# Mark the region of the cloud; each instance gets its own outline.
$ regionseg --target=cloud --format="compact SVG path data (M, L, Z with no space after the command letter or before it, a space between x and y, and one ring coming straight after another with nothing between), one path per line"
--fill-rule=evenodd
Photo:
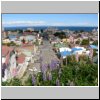
M45 25L47 23L44 21L9 21L7 22L6 22L1 23L5 26L9 25L12 26L29 26L34 25L32 26L37 25Z
M51 24L53 26L67 26L68 24L60 22L56 22Z
M11 21L3 22L2 25L7 27L8 26L94 26L96 25L86 22L81 22L73 23L75 22L68 24L70 23L64 22L55 22L51 23L43 21L38 21L40 20L36 21L29 21L31 20L27 21L21 21L23 20L19 21L21 20L17 21Z
M79 22L74 24L77 26L90 26L91 24L87 22Z

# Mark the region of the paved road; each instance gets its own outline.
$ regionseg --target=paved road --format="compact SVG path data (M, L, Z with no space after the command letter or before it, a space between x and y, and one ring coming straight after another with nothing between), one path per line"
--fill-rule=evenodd
M58 60L57 56L56 56L54 51L52 49L52 45L48 42L50 41L45 41L45 39L43 44L40 48L41 52L40 56L42 56L43 60L42 64L43 62L43 64L48 63L49 64L50 63L52 59L57 59Z
M40 55L41 56L43 61L41 62L44 64L48 64L52 61L51 60L55 59L59 60L55 54L56 53L52 50L52 46L49 42L49 41L44 40L43 45L42 44L39 48L40 52L41 53L34 58L40 59ZM27 69L26 73L23 77L23 83L24 83L26 79L27 81L27 79L30 73L31 75L33 72L33 70L35 74L41 71L40 68L40 61L38 61L34 63L31 63L29 67Z
M43 45L42 45L39 47L40 53L37 57L39 60L41 56L42 58L42 64L50 64L51 62L51 60L55 59L59 60L55 54L56 53L52 50L52 46L49 42L49 41L44 40ZM35 63L34 62L33 66L30 67L35 70L36 73L41 71L40 68L40 61Z

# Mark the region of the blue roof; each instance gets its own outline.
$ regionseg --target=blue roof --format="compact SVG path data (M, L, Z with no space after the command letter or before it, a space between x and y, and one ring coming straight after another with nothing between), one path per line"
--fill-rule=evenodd
M94 45L90 45L90 47L94 49L98 49L98 46Z
M83 50L81 49L83 48L72 48L73 53L75 51Z
M8 35L9 39L16 39L16 35L9 35L9 37Z
M62 51L64 52L60 52L61 56L66 56L71 55L71 52L69 51Z
M31 40L35 39L35 37L31 35L27 35L29 36L26 36L26 40L33 41Z

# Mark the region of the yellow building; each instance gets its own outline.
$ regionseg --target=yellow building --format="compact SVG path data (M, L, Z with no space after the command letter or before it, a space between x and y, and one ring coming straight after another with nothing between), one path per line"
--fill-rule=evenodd
M67 42L67 40L68 39L64 38L63 37L62 42Z
M5 39L1 41L4 43L8 43L12 42L8 39Z

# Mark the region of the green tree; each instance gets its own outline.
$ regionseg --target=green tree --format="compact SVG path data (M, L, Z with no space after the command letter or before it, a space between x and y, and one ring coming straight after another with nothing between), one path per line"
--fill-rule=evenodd
M80 44L80 40L78 40L77 39L76 44Z
M98 40L97 40L92 43L94 45L98 45Z
M89 39L83 39L81 43L81 45L89 45Z

